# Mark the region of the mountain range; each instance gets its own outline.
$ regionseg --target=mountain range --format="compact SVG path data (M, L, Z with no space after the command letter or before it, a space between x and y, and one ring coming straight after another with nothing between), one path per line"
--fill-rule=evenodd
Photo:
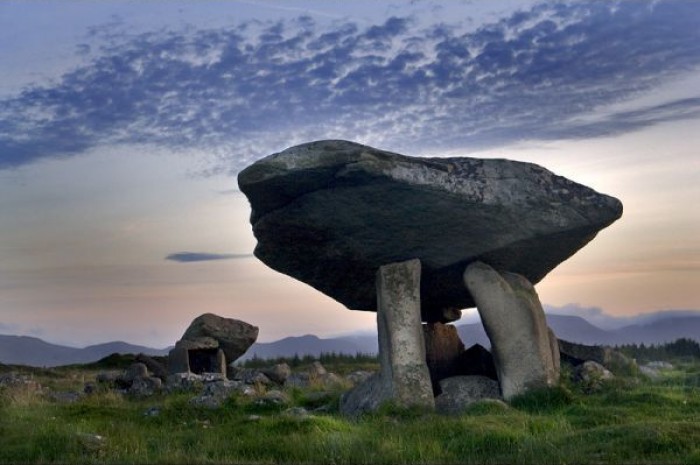
M690 314L662 316L652 321L608 330L602 329L577 316L548 314L547 319L549 325L560 339L584 344L611 345L634 343L655 344L674 341L679 338L688 338L700 341L700 314ZM169 348L157 349L120 342L112 342L79 348L51 344L35 337L0 335L0 363L36 366L55 366L93 362L113 353L143 353L149 355L167 355ZM332 338L320 338L314 335L288 337L277 341L255 343L241 359L247 359L255 357L264 358L299 355L318 355L331 352L352 354L359 353L373 354L377 352L377 333L365 333ZM477 343L487 347L490 343L480 323L457 325L459 336L467 347Z

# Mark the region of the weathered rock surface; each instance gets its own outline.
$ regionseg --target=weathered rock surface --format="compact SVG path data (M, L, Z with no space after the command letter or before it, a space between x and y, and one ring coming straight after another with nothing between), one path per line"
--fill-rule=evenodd
M537 165L506 160L465 158L413 158L345 141L312 142L291 148L258 161L241 172L238 178L240 188L251 202L253 231L259 241L254 254L272 268L309 284L352 309L376 311L374 278L379 266L417 258L422 262L422 317L424 321L447 321L459 316L458 309L474 306L474 300L462 283L462 273L470 262L481 261L524 276L532 283L537 283L551 270L586 244L601 230L621 216L622 206L618 200L556 175Z
M603 382L614 378L614 375L602 365L594 361L587 361L577 367L576 368L574 373L577 381L579 381L587 391L594 391L600 389L602 386Z
M559 380L559 372L555 369L549 333L543 309L534 287L522 276L507 272L499 273L490 266L480 262L476 262L469 265L464 273L464 282L476 300L478 310L486 332L491 342L494 360L503 397L508 400L530 388L554 385Z
M210 313L206 313L194 319L183 335L182 341L199 341L203 338L210 338L214 340L218 343L217 347L222 349L225 355L228 363L233 362L246 352L251 345L255 342L258 336L259 329L255 326L239 320L230 318L224 318Z
M457 376L444 379L440 381L441 394L435 398L435 403L436 409L439 413L450 414L459 414L469 405L484 399L501 399L500 389L497 381L481 376Z
M594 361L614 372L619 371L634 371L637 366L636 362L622 353L610 347L602 346L593 346L575 343L563 340L558 340L560 355L562 361L576 367L587 361Z
M234 319L221 317L210 313L206 313L194 319L182 337L168 355L168 370L170 374L187 372L200 373L221 373L226 374L228 364L233 362L247 351L257 338L258 334L258 328L245 322Z
M426 356L426 360L434 392L436 394L440 393L439 381L446 378L457 375L459 367L459 360L465 348L463 343L458 335L456 327L452 325L435 322L422 325L425 344Z
M377 318L380 371L377 376L373 376L341 398L341 412L347 415L355 416L365 411L375 409L384 402L390 400L399 406L420 406L430 408L434 407L433 391L426 362L425 345L420 319L420 289L421 265L419 260L410 260L404 262L385 265L380 267L376 276L376 288L378 304Z

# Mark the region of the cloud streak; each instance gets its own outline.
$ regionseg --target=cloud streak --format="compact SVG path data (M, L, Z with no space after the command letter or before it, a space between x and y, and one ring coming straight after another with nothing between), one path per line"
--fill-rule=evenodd
M332 27L319 27L309 16L272 23L251 22L224 29L156 32L133 36L108 30L94 58L53 85L28 87L20 94L0 101L0 168L12 168L47 158L71 156L103 144L155 144L175 150L199 149L211 153L211 171L236 172L256 158L295 143L322 138L344 138L401 151L471 149L505 145L516 141L596 137L627 132L661 122L700 116L700 97L695 96L591 119L583 118L612 103L624 101L700 66L700 10L692 2L673 0L652 3L632 1L608 2L544 3L468 33L453 25L439 25L415 31L413 19L394 17L381 24L363 28L352 22L335 23Z
M245 259L252 258L254 254L225 254L215 253L193 252L180 252L167 255L164 259L174 261L180 263L186 263L208 261L239 259Z

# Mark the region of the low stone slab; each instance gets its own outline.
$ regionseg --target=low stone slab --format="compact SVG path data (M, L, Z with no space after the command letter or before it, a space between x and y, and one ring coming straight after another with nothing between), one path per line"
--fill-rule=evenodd
M239 173L238 184L252 205L251 223L258 243L254 254L270 267L313 286L351 309L376 311L374 278L379 266L417 258L423 265L421 288L422 321L449 321L459 318L459 309L474 307L474 300L462 283L462 273L469 263L479 260L526 277L532 283L537 283L556 266L590 241L601 230L621 216L623 207L618 200L571 181L534 164L498 159L455 158L415 158L388 152L346 141L333 140L302 144L260 160Z
M485 399L501 399L498 382L489 378L481 376L457 376L444 379L440 381L440 386L442 393L435 398L435 403L436 409L439 413L448 414L459 414L469 405Z

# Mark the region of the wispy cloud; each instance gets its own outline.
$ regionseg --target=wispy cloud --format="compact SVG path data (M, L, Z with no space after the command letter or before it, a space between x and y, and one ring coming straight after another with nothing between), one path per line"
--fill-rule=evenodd
M192 252L177 252L179 253L174 253L167 256L164 258L167 260L183 263L220 260L243 259L252 258L254 254L226 254L214 253Z
M364 27L348 21L323 29L307 17L267 24L251 22L224 29L156 32L134 36L106 31L103 45L90 62L63 77L54 85L29 87L17 96L0 100L0 168L20 166L48 157L70 156L104 143L153 143L176 149L200 148L212 153L211 170L235 172L256 158L298 142L322 138L345 138L401 151L463 149L503 145L516 141L590 137L621 133L665 121L700 116L700 95L590 120L579 116L595 114L601 107L630 98L700 66L700 11L694 2L672 0L649 3L629 0L618 2L543 3L467 34L454 25L441 25L415 31L411 18L392 17L382 24Z

